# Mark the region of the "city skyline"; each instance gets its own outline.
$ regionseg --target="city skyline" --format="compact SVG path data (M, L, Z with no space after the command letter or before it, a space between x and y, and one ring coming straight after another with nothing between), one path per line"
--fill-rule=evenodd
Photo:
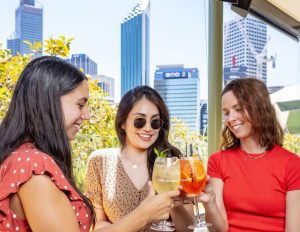
M121 52L121 23L124 18L139 1L133 0L120 1L116 0L107 1L87 0L83 3L86 5L82 7L82 1L73 1L69 0L61 1L54 0L50 1L39 0L44 9L44 39L61 35L68 37L74 37L71 47L71 54L85 53L98 64L99 74L107 75L113 77L116 83L116 101L120 92ZM174 64L182 64L186 67L198 68L199 72L201 91L201 98L207 98L207 36L208 32L207 19L208 1L189 0L187 4L185 0L151 0L150 25L150 70L151 86L153 86L154 75L157 65ZM277 52L277 60L276 69L272 69L268 63L268 75L270 79L268 85L291 85L300 83L299 64L299 43L269 27L267 35L271 35L271 48ZM14 19L15 11L19 4L19 0L0 1L0 41L3 45L6 49L6 41L13 32L15 23ZM224 22L234 17L234 13L229 10L229 4L224 4L225 14Z

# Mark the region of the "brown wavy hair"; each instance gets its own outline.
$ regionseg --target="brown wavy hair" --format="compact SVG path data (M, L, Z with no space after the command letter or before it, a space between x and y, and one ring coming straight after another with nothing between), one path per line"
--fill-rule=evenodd
M268 90L264 82L254 78L242 78L233 80L228 84L225 87L222 92L221 96L230 91L232 91L243 111L244 116L247 117L249 122L251 122L254 139L258 142L260 146L267 147L268 150L272 148L275 144L282 145L283 141L283 131L276 117L275 109L271 103ZM225 124L222 133L222 141L220 145L221 149L228 149L240 146L240 141L231 131ZM248 117L245 113L246 110L248 113Z

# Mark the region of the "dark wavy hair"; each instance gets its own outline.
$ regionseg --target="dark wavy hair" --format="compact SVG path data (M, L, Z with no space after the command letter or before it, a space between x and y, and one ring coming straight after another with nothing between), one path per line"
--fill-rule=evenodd
M265 84L261 81L257 79L253 78L242 78L233 80L228 84L225 87L222 92L221 96L230 91L232 91L243 111L244 117L247 117L244 111L248 112L248 119L250 123L251 121L254 139L258 142L260 146L265 147L269 150L276 144L282 145L283 141L283 131L276 117L275 110L270 100L269 93ZM229 128L225 125L222 131L222 137L221 148L228 149L240 146L240 140L233 134Z
M91 202L80 191L76 186L73 174L71 147L64 127L64 121L61 103L61 97L77 88L84 80L87 80L86 76L74 66L63 60L52 56L45 56L34 59L28 63L22 72L16 84L8 110L0 126L0 164L17 148L26 141L33 143L38 149L46 153L54 159L69 182L83 199L85 203L91 211L94 225L95 219L95 215Z
M150 146L147 152L147 163L149 175L151 178L155 159L156 155L153 150L155 146L159 151L168 149L172 155L177 157L182 156L180 152L177 148L170 144L168 139L170 127L170 121L168 109L163 100L157 91L148 86L138 86L128 91L122 98L119 104L116 117L115 123L115 127L121 146L122 150L126 144L126 134L124 129L122 129L122 126L126 121L130 112L135 104L144 97L155 105L156 105L159 111L160 117L164 123L162 127L159 132L158 138L152 146Z

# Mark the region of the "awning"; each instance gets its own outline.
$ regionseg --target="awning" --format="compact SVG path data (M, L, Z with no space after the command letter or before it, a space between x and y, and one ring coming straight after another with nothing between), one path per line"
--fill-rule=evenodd
M270 95L272 103L273 103L279 121L282 127L287 131L292 134L300 134L300 85L292 85L294 86L289 86L285 87L278 91Z

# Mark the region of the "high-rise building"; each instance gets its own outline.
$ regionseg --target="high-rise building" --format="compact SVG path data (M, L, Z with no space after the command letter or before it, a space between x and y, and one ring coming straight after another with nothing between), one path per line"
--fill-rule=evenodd
M150 0L141 0L124 19L121 25L121 97L129 90L139 85L150 85L149 74L149 24L150 4Z
M200 96L200 87L199 72L197 68L184 68L184 65L180 64L178 65L160 65L156 67L159 68L155 71L154 88L158 91L165 102L170 112L170 116L185 122L190 129L199 132Z
M208 109L207 105L208 101L206 100L200 100L200 134L204 136L207 135L208 116Z
M106 99L112 103L116 102L115 101L115 83L113 78L105 75L93 75L92 78L97 80L98 82L97 86L101 87L101 88L103 92L107 93Z
M86 74L93 75L97 75L97 63L90 59L88 55L84 54L72 54L71 59L68 59L68 63L69 62L75 66L79 69L82 69L83 73Z
M43 7L35 5L35 0L20 0L20 6L16 9L15 14L15 30L11 38L7 40L7 49L10 49L12 55L16 55L18 51L22 55L32 53L28 45L23 41L28 41L32 43L37 42L43 42Z
M224 28L224 68L233 68L238 67L240 75L231 74L227 75L228 77L232 76L236 76L238 78L244 75L250 77L254 77L258 78L262 80L266 83L267 79L267 68L266 64L263 59L264 54L261 54L266 52L267 34L267 28L266 24L260 21L253 18L238 18L225 23ZM225 82L229 80L225 80Z

